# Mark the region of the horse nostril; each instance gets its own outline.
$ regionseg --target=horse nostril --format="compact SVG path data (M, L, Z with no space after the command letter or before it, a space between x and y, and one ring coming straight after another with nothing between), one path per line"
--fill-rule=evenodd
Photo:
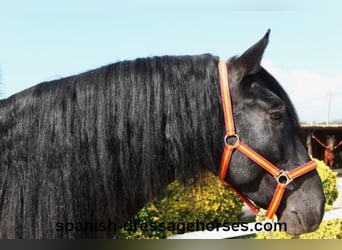
M300 216L299 216L297 211L294 210L290 212L293 214L294 214L297 218L300 224L302 225L302 222Z

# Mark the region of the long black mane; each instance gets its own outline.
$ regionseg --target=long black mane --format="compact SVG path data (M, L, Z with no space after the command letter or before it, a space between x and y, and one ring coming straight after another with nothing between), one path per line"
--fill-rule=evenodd
M67 237L103 237L113 236L113 232L74 232L67 235L56 230L56 222L100 222L110 220L118 224L124 222L171 181L180 177L187 178L204 169L211 169L215 171L218 165L222 148L223 117L219 92L217 66L218 59L210 55L176 57L166 56L141 59L120 62L78 75L54 81L42 83L8 98L0 101L0 237L44 238Z

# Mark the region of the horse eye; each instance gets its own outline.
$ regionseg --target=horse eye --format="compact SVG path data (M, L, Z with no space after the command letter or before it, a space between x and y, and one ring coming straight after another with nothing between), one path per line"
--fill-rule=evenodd
M282 116L281 112L279 111L272 111L270 114L271 119L277 121L281 120Z

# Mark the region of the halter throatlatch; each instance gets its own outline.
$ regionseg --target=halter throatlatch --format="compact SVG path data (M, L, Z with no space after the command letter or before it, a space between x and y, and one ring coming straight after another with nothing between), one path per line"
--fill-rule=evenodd
M310 161L290 171L285 171L278 168L258 153L242 142L236 132L234 123L230 92L228 80L228 72L226 62L220 61L218 65L220 82L222 103L223 107L226 135L224 139L225 145L224 151L222 155L218 176L225 185L226 186L234 190L239 196L249 207L256 215L260 210L249 200L228 183L225 180L231 157L234 150L238 150L247 157L265 170L274 177L277 182L277 186L272 199L265 215L268 218L272 219L278 208L288 184L297 178L315 169L316 165L314 161Z

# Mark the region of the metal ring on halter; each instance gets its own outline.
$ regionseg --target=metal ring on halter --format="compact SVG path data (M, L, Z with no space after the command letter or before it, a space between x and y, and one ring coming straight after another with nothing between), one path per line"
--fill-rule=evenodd
M240 140L239 136L237 134L233 134L231 135L227 135L224 137L224 141L225 145L229 146L236 147L237 144ZM229 143L229 141L228 140L232 138L234 138L234 139L233 143Z
M275 178L277 182L278 183L285 184L287 186L292 180L288 175L288 171L285 171L281 170L280 174L277 176Z

